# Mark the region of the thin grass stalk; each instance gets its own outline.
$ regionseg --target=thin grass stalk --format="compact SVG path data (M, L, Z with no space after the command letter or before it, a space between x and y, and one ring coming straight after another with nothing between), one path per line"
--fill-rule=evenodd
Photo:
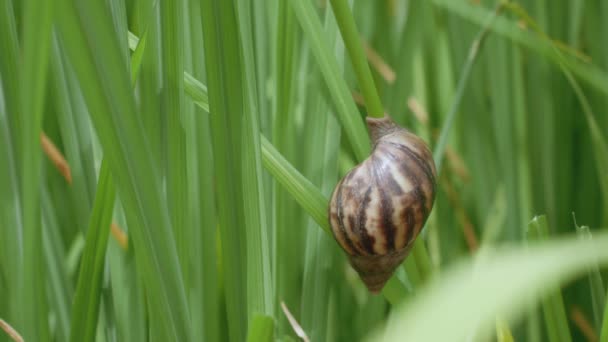
M87 133L81 131L84 127L79 127L82 121L88 124L88 120L86 116L75 115L75 112L87 110L79 105L75 98L80 91L71 87L71 71L66 64L65 57L61 49L61 45L56 34L53 34L51 65L51 77L54 90L53 94L56 98L57 117L65 152L71 172L73 181L70 188L77 217L80 231L84 233L88 223L94 195L95 177L91 158L93 153L90 144L90 139L82 139ZM85 153L90 153L89 159L85 159Z
M559 288L554 286L554 288L545 292L542 301L542 307L548 336L550 341L571 341L571 335L565 310L562 294ZM535 218L529 223L528 230L526 237L528 242L546 241L549 236L549 231L546 216L540 216Z
M606 292L599 267L598 267L597 263L589 264L588 271L588 278L591 300L591 304L593 315L593 321L594 325L599 330L601 329L602 323L603 308L606 300ZM575 226L577 234L582 240L591 240L593 237L588 226Z
M144 282L141 268L137 268L135 253L133 248L124 249L114 238L109 240L107 254L108 257L107 262L109 266L110 287L112 290L112 303L111 307L114 317L113 325L116 338L121 341L142 341L149 337L149 323L150 318L146 308ZM115 215L116 223L122 227L127 227L127 225L121 205L118 202L114 211ZM121 289L121 291L114 291L114 289Z
M462 69L452 104L448 113L433 153L434 160L438 175L442 172L443 159L448 140L448 137L452 127L462 99L464 95L469 77L480 50L492 24L502 9L502 5L500 3L486 19L481 29L472 43L469 49L467 59Z
M209 190L214 188L214 166L209 117L204 111L208 111L208 100L206 92L201 100L205 102L206 108L196 107L194 114L192 131L196 146L188 146L197 151L198 187L200 226L199 236L194 243L200 247L192 249L193 255L199 256L194 260L201 260L194 274L198 273L197 282L197 288L200 292L200 308L202 316L198 321L202 323L195 327L193 332L195 337L207 341L213 341L220 340L220 321L218 313L220 309L220 293L218 289L218 277L217 224L215 198L214 192ZM201 17L200 2L196 1L189 1L190 25L190 42L192 65L192 74L201 80L204 76L205 58L202 41L203 37ZM189 88L189 77L184 78L186 92ZM193 314L193 322L197 318Z
M235 8L232 1L217 2L209 0L201 0L201 12L207 81L209 85L209 108L214 114L210 117L216 188L222 257L222 271L224 282L229 337L231 341L242 341L246 338L247 322L246 255L245 228L242 197L242 165L241 161L242 151L242 128L243 98L238 31Z
M176 241L184 283L188 285L189 281L188 253L189 255L188 241L190 241L188 220L189 216L187 195L188 189L186 167L186 150L183 123L184 110L183 57L184 53L183 38L183 5L181 1L161 1L160 6L160 36L162 57L161 58L162 89L160 93L162 108L161 115L167 123L167 134L165 168L167 198L174 234Z
M112 218L115 196L115 189L107 161L103 161L101 168L97 190L87 233L85 247L83 253L77 286L72 307L72 322L70 334L70 341L90 341L94 339L97 328L100 306L100 296L106 256L107 245L109 234L109 228Z
M20 289L21 312L19 329L23 331L24 339L45 341L49 339L45 274L43 266L43 247L40 214L40 194L39 189L41 182L41 152L39 146L39 138L42 122L48 59L51 35L53 6L50 1L30 1L24 2L22 44L23 55L21 60L20 89L21 113L12 113L19 116L21 145L21 194L23 222L23 268Z
M338 64L334 56L330 53L332 50L323 32L323 28L311 2L307 1L291 0L290 4L302 28L323 76L326 85L329 91L338 118L352 147L357 160L362 161L369 155L370 147L368 135L362 120L353 114L358 112L350 91L343 78Z
M553 63L557 65L560 57L556 55L551 42L543 38L522 30L516 28L517 23L504 18L497 18L494 24L490 27L491 31L499 35L507 38L544 57ZM568 69L572 71L573 75L604 94L608 94L608 73L600 69L595 65L587 63L575 57L570 53L568 57L563 59ZM454 1L450 0L432 0L434 4L475 24L481 26L486 20L489 14L489 10L461 0Z
M130 67L131 74L140 69L137 82L137 90L141 99L139 103L140 110L139 112L154 159L157 169L164 170L163 159L164 153L162 144L163 130L163 119L161 112L163 107L158 93L162 86L162 66L161 57L162 53L160 19L157 2L153 0L138 0L133 4L137 19L133 27L141 37L145 37L145 53L142 53L140 66L136 68ZM144 45L137 44L133 46L129 34L129 47L133 50L138 46L143 49ZM132 60L137 58L137 54L132 54Z
M274 289L273 278L271 270L270 247L271 242L265 202L266 192L262 176L262 168L259 126L260 118L258 91L256 81L257 76L254 53L254 29L252 21L252 7L255 3L250 0L235 0L235 8L237 13L242 56L241 61L244 77L245 112L243 122L244 130L242 143L243 153L243 187L245 219L247 231L247 277L248 319L252 321L256 314L261 313L271 317L274 312L273 301Z
M348 4L346 0L330 0L333 11L351 61L353 65L365 102L369 116L379 118L384 116L384 110L376 87L361 43L361 39L356 26L355 21Z
M603 318L601 329L600 342L608 342L608 295L607 298L606 303L604 307Z
M54 327L54 335L57 340L68 341L70 332L71 321L70 318L70 310L73 298L73 288L65 262L65 247L61 237L60 225L56 216L56 207L54 206L49 194L49 189L45 187L41 193L41 204L43 235L43 243L45 266L48 271L48 278L47 276L49 299L49 307L55 315L56 319L56 324Z
M333 239L315 227L316 223L308 217L306 236L302 287L301 322L303 327L309 334L313 341L326 339L328 326L330 321L328 304L332 287L330 274L335 252ZM330 109L318 88L309 86L309 92L307 104L308 111L304 135L308 137L310 143L306 146L307 157L304 162L307 178L317 184L324 196L330 196L337 172L337 156L341 134L338 123L333 116L327 114ZM343 54L343 44L336 44L338 33L335 23L335 18L331 13L331 6L326 7L324 28L331 46L335 46L337 56ZM321 75L317 71L314 75L320 79ZM338 56L338 63L342 62Z
M8 0L0 0L0 48L3 52L0 56L0 82L2 91L0 95L0 155L5 159L0 171L0 200L0 233L3 237L1 244L0 256L4 259L12 262L0 262L0 274L4 281L0 287L4 290L6 295L0 301L0 309L3 313L3 318L18 325L21 304L19 295L20 283L20 273L23 268L23 226L22 221L20 169L21 165L21 157L19 151L21 133L17 125L20 114L19 87L19 82L17 62L20 57L17 33L12 1Z
M14 4L12 0L0 0L0 48L3 52L0 56L0 72L2 85L3 97L7 113L12 113L12 115L7 115L7 127L10 127L9 134L14 137L12 140L12 153L18 170L21 166L21 156L20 151L21 139L21 130L19 127L20 99L19 92L20 90L19 85L20 81L19 76L19 62L22 57L20 44L17 29L15 14Z
M396 71L396 79L394 84L386 89L383 97L387 111L393 118L398 119L405 117L406 108L403 99L403 94L412 95L414 79L413 66L413 61L416 51L423 40L422 36L424 32L424 15L421 14L421 10L425 4L421 1L409 1L407 7L407 15L405 23L400 33L400 37L396 51L394 62L392 64Z
M292 9L287 1L279 1L277 9L275 55L275 113L273 118L272 137L273 144L281 154L296 165L298 158L294 137L298 134L298 129L295 123L295 109L297 94L300 88L296 82L297 77L296 68L301 65L299 59L301 52L297 43L297 22ZM299 273L301 272L302 252L302 231L293 232L288 228L299 222L296 204L286 191L275 181L273 205L274 227L273 247L276 252L275 258L276 264L274 268L276 296L275 305L275 311L280 312L279 306L280 300L286 302L290 307L299 308ZM282 314L277 320L279 333L288 333L292 330L287 319Z
M253 318L250 324L249 329L247 336L247 342L268 342L275 341L274 334L275 327L273 318L269 316L262 315L256 314Z

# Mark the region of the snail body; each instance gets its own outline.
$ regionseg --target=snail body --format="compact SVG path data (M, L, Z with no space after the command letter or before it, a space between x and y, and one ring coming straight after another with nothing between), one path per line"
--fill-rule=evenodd
M414 241L428 217L434 203L436 170L431 153L423 140L395 123L388 115L382 118L367 118L367 123L373 146L371 155L345 175L335 188L330 201L329 218L334 237L347 254L351 264L371 292L378 293L410 251Z

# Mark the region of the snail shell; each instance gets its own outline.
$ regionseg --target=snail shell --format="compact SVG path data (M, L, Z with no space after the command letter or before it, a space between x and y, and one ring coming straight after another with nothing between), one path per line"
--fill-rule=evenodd
M367 123L374 150L368 158L349 172L337 185L332 195L329 210L330 223L334 237L348 255L351 264L371 292L378 293L407 255L430 213L434 202L436 170L431 153L423 140L396 124L388 115L382 118L367 118Z

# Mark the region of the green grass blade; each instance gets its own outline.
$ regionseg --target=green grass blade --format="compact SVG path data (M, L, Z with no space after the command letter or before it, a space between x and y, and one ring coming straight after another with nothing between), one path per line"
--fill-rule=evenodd
M608 250L602 246L608 243L608 234L597 234L593 241L579 241L575 238L539 244L529 248L511 248L486 254L483 259L466 262L454 266L443 276L442 280L431 285L412 301L398 309L397 318L384 331L384 341L432 341L463 340L472 330L489 331L495 325L496 314L507 320L515 317L532 300L537 300L540 294L554 283L562 283L584 273L588 264L596 260L602 265L608 265ZM383 340L378 335L370 340ZM477 305L470 305L473 300Z
M433 157L438 175L441 172L445 150L447 145L449 133L453 125L456 114L459 110L460 104L465 92L467 83L472 70L485 38L488 33L488 29L497 17L501 7L499 6L495 11L489 14L480 31L472 43L464 66L463 66L452 104L449 111L446 115L445 123L444 123L436 146L434 150Z
M73 290L65 260L65 250L63 242L61 240L61 232L56 215L56 209L51 200L48 189L43 189L41 196L41 205L43 229L43 244L48 286L47 290L49 294L49 306L56 318L56 323L54 327L54 335L57 340L68 341L70 330L70 312L73 296Z
M144 34L141 40L138 40L134 49L134 51L131 57L131 77L133 88L136 83L139 76L143 59L146 44L146 40L147 34ZM131 48L131 39L132 35L129 31L129 45Z
M160 5L160 23L161 59L162 63L161 70L163 87L160 94L162 107L161 116L167 124L166 159L165 169L167 200L179 257L185 284L188 284L188 244L189 238L188 234L189 228L187 224L188 216L187 196L188 190L186 167L186 150L183 123L184 110L183 59L184 49L182 41L183 33L183 9L181 1L162 1Z
M336 258L337 250L331 236L318 229L317 223L308 216L305 235L304 260L300 316L303 329L308 332L311 340L322 340L326 339L331 316L328 304L332 290L336 288L332 282L332 270L331 266ZM319 187L324 196L329 196L335 184L338 166L337 159L340 148L341 133L339 124L333 115L328 115L331 108L326 102L322 90L315 86L309 86L306 97L307 111L303 135L309 137L309 143L304 146L302 159L306 178L310 180ZM327 5L325 13L324 33L329 37L329 43L336 46L337 55L343 54L343 45L338 43L339 33L335 22L335 18L331 13L331 7ZM314 79L321 79L320 71L314 70Z
M0 48L3 52L0 56L0 155L4 161L0 169L0 198L0 233L3 237L0 250L0 257L4 260L11 260L11 262L0 262L0 275L1 283L0 287L6 295L0 301L0 309L5 320L14 324L18 323L18 317L21 304L19 294L20 272L23 266L22 248L23 244L23 234L20 181L20 171L21 164L18 146L20 145L19 137L21 133L16 125L19 113L19 83L17 61L19 57L19 49L12 0L0 0Z
M155 166L165 175L165 160L169 146L165 146L163 142L167 137L166 124L166 116L162 115L163 108L167 105L162 103L160 93L164 92L162 68L163 68L162 54L167 52L162 51L161 21L158 1L150 0L138 0L134 5L134 11L137 17L135 27L129 26L131 30L136 29L141 38L145 35L145 52L142 57L140 66L136 66L137 54L131 54L131 74L140 68L139 77L136 82L132 77L132 83L137 85L137 91L140 98L140 109L139 114L143 123L150 148L154 158ZM127 38L127 44L131 50L135 51L138 41L134 43L130 33Z
M548 336L550 341L571 341L571 336L568 321L561 292L558 288L553 288L546 292L542 302L542 307L546 323ZM533 218L528 227L527 238L529 242L540 241L546 241L549 236L549 230L545 216L541 216Z
M263 155L263 161L266 168L281 185L283 185L286 189L303 208L306 212L310 214L320 227L329 234L331 235L327 213L328 200L313 184L294 168L274 147L264 136L261 140Z
M594 318L594 323L597 328L601 329L603 310L606 298L606 292L599 267L596 262L595 262L588 265L588 279L590 287L591 304ZM579 237L583 240L592 240L593 237L588 226L576 226L576 231Z
M112 238L108 241L107 258L107 262L109 266L110 283L112 290L112 303L111 307L114 312L114 319L115 333L117 337L116 341L142 341L148 339L149 314L147 313L144 283L144 276L140 273L142 269L137 267L136 258L133 248L128 247L126 252L116 239ZM117 205L114 211L115 222L122 227L128 227L124 218L124 214L121 205Z
M335 58L331 53L332 50L328 42L317 14L315 13L312 2L307 1L291 0L291 6L298 19L317 62L331 96L336 112L338 118L354 151L357 160L361 161L368 157L370 149L369 138L362 120L359 116L350 91L343 78L339 67Z
M295 163L298 159L298 148L291 137L297 134L299 129L296 120L296 105L302 88L296 81L298 76L297 70L301 65L301 57L303 51L297 41L299 30L293 10L287 1L282 1L277 4L276 18L275 69L274 82L276 89L274 96L274 114L272 118L272 143L284 157ZM282 262L275 262L273 266L273 273L276 291L275 310L279 308L279 299L299 308L299 293L301 265L302 247L302 231L294 232L287 228L299 221L296 204L286 191L274 181L273 185L272 230L272 244L275 260L286 260ZM285 316L278 316L277 320L278 334L291 333L291 328Z
M205 111L209 113L209 102L206 88L203 84L188 73L184 73L184 79L185 91L190 97L195 104Z
M561 57L554 50L551 42L544 39L524 30L518 29L516 23L505 18L497 18L496 22L491 27L492 31L513 41L548 59L554 63L559 65ZM568 69L579 78L603 93L608 95L608 73L594 65L583 62L572 57L564 58L564 62ZM433 3L471 22L481 26L484 22L488 15L489 11L473 4L460 0L433 0Z
M242 143L243 153L242 157L243 193L244 210L247 233L247 277L248 319L253 318L256 313L273 315L273 278L271 272L270 245L270 238L268 221L266 216L265 189L262 177L262 162L260 142L260 130L259 126L260 118L258 99L258 91L256 81L256 69L254 56L252 16L252 6L254 2L250 0L237 0L235 6L239 23L239 28L242 56L241 63L245 80L244 89L245 100Z
M608 340L608 296L604 307L603 318L603 320L601 328L600 342L607 342Z
M268 342L275 341L274 336L274 321L272 317L258 314L259 315L255 315L249 325L249 329L247 337L247 342L261 342L265 341Z
M378 118L384 116L384 110L377 90L366 58L363 49L360 36L357 29L354 18L348 5L347 0L331 0L331 4L346 47L355 71L365 102L369 116Z
M232 1L217 2L209 0L201 0L201 16L203 27L203 37L205 52L205 61L209 94L210 109L213 113L210 118L216 187L218 217L222 254L222 270L224 281L229 337L231 341L241 341L246 338L247 314L246 251L246 236L242 198L242 135L243 131L242 122L244 96L242 90L243 83L238 42L238 30L234 5Z
M78 115L78 113L86 113L86 107L77 99L81 94L75 83L74 77L67 63L65 56L61 49L56 33L53 38L51 61L51 76L53 84L53 93L55 101L57 119L67 160L69 164L72 177L72 183L70 189L80 231L84 233L89 221L96 183L94 167L94 155L89 134L90 123L87 115Z
M20 113L19 78L19 61L21 58L21 53L18 35L13 1L9 0L0 0L0 50L4 52L0 56L0 80L3 86L4 100L7 113ZM18 115L7 115L7 127L10 127L9 133L14 136L12 145L14 157L18 166L21 167L19 148L21 142L20 135L21 133L18 124L19 120Z
M166 204L161 194L159 174L154 167L154 159L146 142L142 124L136 113L127 64L112 28L111 17L102 3L92 3L87 6L76 6L71 1L59 1L60 14L59 25L66 50L78 77L98 135L117 185L127 217L134 246L140 255L139 260L148 293L150 308L162 320L154 328L160 338L172 340L187 340L189 333L189 320L184 287L178 261L177 253Z
M111 223L115 197L115 188L107 161L103 161L101 167L98 184L88 229L86 233L86 238L72 310L72 322L70 334L70 341L93 341L97 328L100 305L100 295L105 262L110 223Z
M20 119L21 139L21 177L23 228L23 267L21 289L21 319L18 328L23 334L25 340L34 340L45 341L49 339L45 274L43 270L43 246L40 215L40 176L41 154L39 143L43 113L48 58L52 27L52 19L53 7L50 1L25 1L23 16L24 29L22 39L22 51L20 85L21 115Z
M194 208L200 210L199 215L200 229L197 228L199 235L193 242L196 247L192 247L193 257L201 262L193 273L198 284L195 288L200 291L200 300L192 303L192 307L200 311L201 316L197 319L195 310L192 316L193 322L202 322L193 329L194 339L209 341L216 341L221 339L220 332L220 318L218 314L220 307L220 293L218 289L218 267L216 201L215 193L209 190L214 188L214 169L209 117L204 111L208 111L208 99L205 87L189 74L185 72L184 77L186 94L190 84L194 82L201 87L202 100L205 104L203 108L195 108L193 122L188 130L195 141L187 146L196 150L196 157L188 156L189 160L197 159L198 163L196 173L198 180L198 201L193 201ZM200 6L200 2L190 1L190 42L192 65L192 74L201 80L204 76L204 51L201 42L203 37ZM200 106L201 102L195 102Z

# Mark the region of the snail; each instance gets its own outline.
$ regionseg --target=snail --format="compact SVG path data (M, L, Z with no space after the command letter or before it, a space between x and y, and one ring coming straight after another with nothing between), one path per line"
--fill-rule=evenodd
M397 124L386 114L383 118L366 118L367 124L373 147L371 155L345 175L337 185L332 195L329 208L329 219L334 237L347 254L351 265L358 273L370 292L378 293L407 255L430 213L434 202L436 170L430 150L422 139Z

